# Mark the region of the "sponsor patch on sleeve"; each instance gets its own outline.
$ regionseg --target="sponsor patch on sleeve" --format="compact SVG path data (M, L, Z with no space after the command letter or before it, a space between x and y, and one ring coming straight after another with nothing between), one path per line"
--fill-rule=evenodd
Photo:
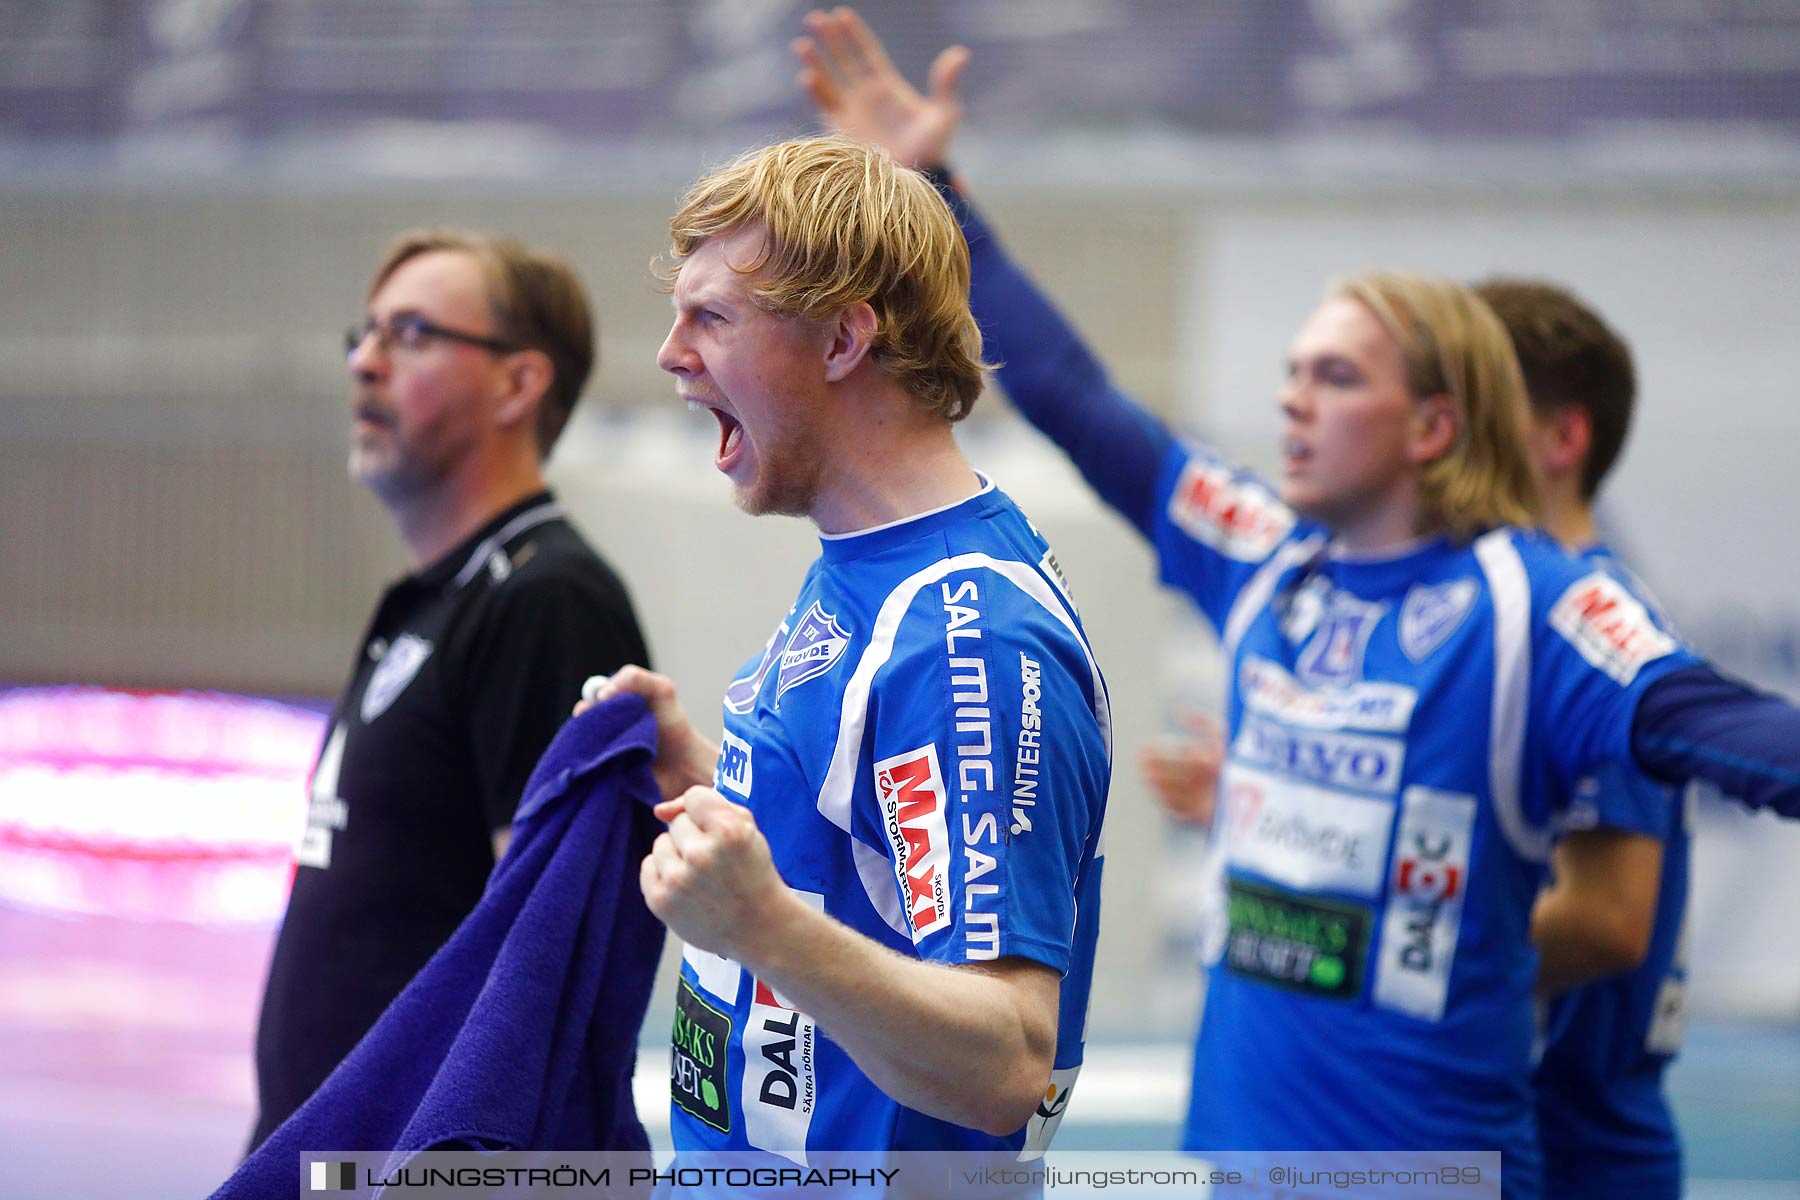
M1019 1155L1019 1161L1034 1161L1042 1158L1048 1149L1070 1101L1081 1068L1079 1063L1072 1067L1053 1070L1045 1094L1027 1125L1025 1143Z
M1643 666L1676 650L1676 641L1658 627L1645 606L1614 578L1603 572L1595 572L1574 583L1557 601L1550 613L1550 624L1591 664L1623 685L1629 685Z
M946 794L935 744L930 743L874 764L875 785L883 822L914 943L949 924L952 916L948 885L949 841Z
M1196 458L1187 463L1168 503L1171 522L1190 536L1227 557L1244 562L1262 562L1294 528L1295 515L1261 483L1241 476L1228 467Z

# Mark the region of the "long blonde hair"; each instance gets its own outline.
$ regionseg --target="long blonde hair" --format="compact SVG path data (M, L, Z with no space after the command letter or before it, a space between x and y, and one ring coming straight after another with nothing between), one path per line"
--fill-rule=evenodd
M1421 532L1446 532L1462 540L1498 525L1533 525L1539 500L1526 443L1529 408L1522 376L1507 330L1487 304L1468 288L1447 279L1392 273L1371 273L1335 280L1326 294L1358 301L1373 313L1401 349L1408 387L1415 399L1440 394L1450 396L1457 410L1458 433L1449 450L1423 467L1420 477Z
M654 268L669 287L682 260L707 239L758 225L764 233L764 250L758 261L733 268L752 276L751 296L763 310L786 317L818 321L851 304L868 303L878 319L872 355L879 368L931 411L952 422L968 415L984 382L981 335L968 306L970 271L967 245L949 209L923 174L899 166L886 151L840 136L791 140L746 154L694 183L671 221L671 254Z

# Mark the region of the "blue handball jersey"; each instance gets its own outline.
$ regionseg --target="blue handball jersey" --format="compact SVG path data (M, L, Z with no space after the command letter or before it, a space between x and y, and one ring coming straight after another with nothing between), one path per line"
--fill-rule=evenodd
M1102 823L1110 772L1110 732L1105 688L1055 558L1018 507L985 480L979 494L953 506L855 535L826 537L789 614L727 689L716 787L753 811L784 882L810 905L901 954L955 965L1022 956L1062 972L1057 1050L1047 1096L1030 1123L1005 1139L961 1128L904 1107L882 1093L810 1017L734 961L689 947L684 955L671 1048L672 1132L677 1151L762 1149L806 1166L809 1154L826 1150L965 1149L1041 1154L1060 1121L1079 1068L1099 913Z
M1544 1052L1535 1076L1546 1194L1564 1200L1600 1200L1620 1196L1673 1200L1681 1194L1681 1156L1678 1136L1663 1084L1666 1068L1679 1048L1684 1023L1687 966L1685 924L1688 897L1692 798L1627 768L1607 772L1580 787L1564 822L1571 828L1602 826L1657 836L1663 840L1662 870L1655 920L1646 957L1636 969L1555 997L1547 1009ZM1602 546L1586 551L1582 559L1618 581L1655 610L1640 582Z
M1219 630L1230 673L1227 753L1206 869L1209 901L1203 944L1209 968L1184 1145L1189 1150L1502 1150L1507 1197L1540 1194L1531 1084L1535 963L1528 914L1543 882L1553 834L1584 780L1626 760L1635 698L1654 677L1692 661L1629 589L1538 535L1504 528L1461 543L1440 537L1379 560L1337 556L1324 530L1298 520L1262 482L1178 445L1164 463L1149 529L1164 580L1188 593Z

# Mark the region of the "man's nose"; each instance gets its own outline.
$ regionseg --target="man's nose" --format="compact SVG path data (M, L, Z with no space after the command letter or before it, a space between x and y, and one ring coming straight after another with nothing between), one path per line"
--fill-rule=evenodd
M374 377L385 352L379 332L370 329L348 353L347 362L348 369L352 377L361 379Z
M677 321L672 327L658 351L656 363L661 369L677 375L686 375L694 373L696 369L695 357L682 335L681 323Z

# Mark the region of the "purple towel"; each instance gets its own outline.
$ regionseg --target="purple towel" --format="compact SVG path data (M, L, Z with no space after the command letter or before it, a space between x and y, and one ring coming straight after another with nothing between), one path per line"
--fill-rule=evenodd
M214 1195L216 1200L299 1196L301 1154L306 1151L500 1149L648 1151L648 1140L633 1106L630 1087L637 1043L663 942L664 928L646 909L637 884L640 862L662 827L649 810L660 797L649 770L657 736L653 717L637 698L621 696L566 723L535 768L515 818L513 840L480 902L321 1087L240 1166Z

